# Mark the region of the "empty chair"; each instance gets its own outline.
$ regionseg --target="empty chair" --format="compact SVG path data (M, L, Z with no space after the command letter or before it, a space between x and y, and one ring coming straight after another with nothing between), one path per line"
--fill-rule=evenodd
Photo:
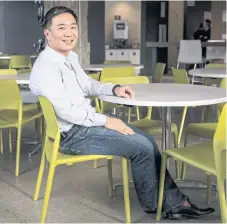
M182 64L186 65L187 64L194 64L194 68L198 67L197 66L197 65L201 65L205 62L202 59L202 48L201 41L199 40L180 40L180 47L177 62L177 68L179 68L181 63Z
M160 83L162 82L162 78L165 70L166 64L164 63L157 63L155 69L154 73L152 77L152 83Z
M30 72L32 67L31 59L30 56L20 55L12 55L10 59L9 66L10 69L15 69L19 71L20 72Z

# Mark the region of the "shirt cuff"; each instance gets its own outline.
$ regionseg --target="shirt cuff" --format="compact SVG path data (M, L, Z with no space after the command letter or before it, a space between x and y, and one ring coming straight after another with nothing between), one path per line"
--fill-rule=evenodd
M95 123L94 121L95 125L96 126L105 126L107 120L107 116L99 113L95 113L94 115Z
M112 88L113 90L113 87L117 84L113 84L107 83L109 84L105 84L103 88L103 93L106 95L113 95Z

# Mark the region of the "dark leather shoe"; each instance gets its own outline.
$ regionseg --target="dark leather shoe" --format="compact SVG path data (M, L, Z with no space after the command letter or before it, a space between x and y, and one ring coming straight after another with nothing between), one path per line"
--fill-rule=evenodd
M172 210L171 211L166 213L166 218L173 219L177 219L182 217L193 218L197 218L201 216L209 214L215 211L215 209L213 208L207 208L201 209L203 208L198 208L198 207L191 203L190 202L190 206L181 206Z

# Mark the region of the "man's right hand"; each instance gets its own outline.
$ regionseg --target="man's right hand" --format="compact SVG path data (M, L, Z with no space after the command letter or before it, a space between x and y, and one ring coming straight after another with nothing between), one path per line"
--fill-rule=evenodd
M106 128L111 129L117 131L122 134L127 135L132 135L136 133L121 120L117 118L109 117L107 117L107 120L105 126Z

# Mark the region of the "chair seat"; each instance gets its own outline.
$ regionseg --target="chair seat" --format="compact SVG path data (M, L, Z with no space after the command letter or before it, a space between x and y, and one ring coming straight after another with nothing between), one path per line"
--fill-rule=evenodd
M18 123L18 112L14 110L2 110L4 111L0 111L0 128L4 128L13 127L13 126L17 127ZM40 112L36 110L31 110L27 111L24 111L22 117L22 124L28 123L29 122L33 120L42 116L43 115L42 112Z
M203 137L209 138L213 138L215 131L217 127L217 123L192 123L188 125L186 132L189 133Z
M162 121L158 120L154 120L146 118L139 120L129 123L132 125L136 127L137 128L142 129L146 132L153 135L158 134L162 134ZM171 123L171 132L176 134L178 133L178 129L176 123Z
M114 156L98 155L72 155L66 154L59 152L58 151L58 155L56 163L58 165L63 164L67 164L71 165L72 163L81 162L89 161L93 160L102 159L112 159L113 157ZM47 159L50 163L52 155L52 150L48 150L47 149L46 154Z
M183 148L179 148L169 149L164 152L165 153L170 156L175 158L176 159L184 162L195 167L204 171L210 174L216 175L216 170L214 158L213 145L212 141L208 141L200 144L189 146ZM226 164L226 151L224 151L223 160L223 170L225 170Z

